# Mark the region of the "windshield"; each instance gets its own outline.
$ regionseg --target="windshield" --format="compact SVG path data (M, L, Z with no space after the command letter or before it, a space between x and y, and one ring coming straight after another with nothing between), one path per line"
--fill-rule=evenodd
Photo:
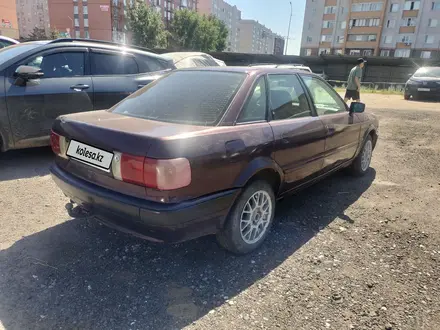
M24 53L47 43L48 42L44 42L40 41L40 42L25 43L14 45L1 49L0 50L0 65L11 59Z
M426 67L424 68L420 68L414 75L414 77L423 77L440 78L440 67Z
M207 126L212 126L216 124L224 113L244 80L246 74L237 72L212 71L175 71L150 84L144 89L133 94L115 106L109 111L135 117L166 122Z

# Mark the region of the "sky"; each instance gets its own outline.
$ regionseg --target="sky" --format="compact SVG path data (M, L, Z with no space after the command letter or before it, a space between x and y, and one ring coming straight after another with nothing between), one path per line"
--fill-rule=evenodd
M253 19L264 25L276 33L287 39L290 11L289 0L227 0L225 1L232 5L236 5L241 12L242 19ZM293 8L293 13L291 25L287 55L299 55L305 7L306 0L291 0Z

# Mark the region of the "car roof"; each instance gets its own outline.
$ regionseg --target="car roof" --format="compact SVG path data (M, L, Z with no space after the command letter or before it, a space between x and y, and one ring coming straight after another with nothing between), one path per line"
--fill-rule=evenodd
M150 56L163 59L167 59L166 57L153 53L152 51L146 48L136 46L132 45L128 45L110 42L100 40L84 39L58 39L47 42L49 46L58 47L75 45L73 46L94 47L104 49L120 51L129 51L133 53Z
M290 69L280 68L266 67L258 66L254 67L244 66L220 66L218 67L205 67L191 68L179 69L185 71L208 71L231 72L239 72L249 74L268 74L281 73L290 74L294 73L313 74L299 69Z
M17 44L20 42L16 40L15 39L0 35L0 40L3 40L11 42L15 44Z

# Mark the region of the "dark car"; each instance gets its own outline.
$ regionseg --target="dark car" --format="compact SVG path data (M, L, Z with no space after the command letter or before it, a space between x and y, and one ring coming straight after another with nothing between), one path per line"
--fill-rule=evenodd
M51 128L54 121L59 115L94 110L107 109L135 91L151 82L168 70L175 68L171 61L161 56L143 50L104 42L67 39L60 39L52 41L41 41L17 44L0 50L0 151L13 149L48 145Z
M404 98L408 101L411 97L414 99L418 99L430 97L435 98L440 98L440 67L422 67L415 72L407 82L405 86Z
M88 212L109 226L145 238L163 242L178 242L215 233L221 245L234 253L246 253L258 247L266 237L273 220L276 200L312 183L337 170L348 167L359 176L367 172L377 139L378 121L375 116L363 112L365 107L362 103L352 103L350 109L328 83L315 75L301 71L260 68L220 67L173 71L127 98L110 110L62 116L55 121L51 138L53 150L57 155L52 171L53 179L71 201L68 205L72 215Z

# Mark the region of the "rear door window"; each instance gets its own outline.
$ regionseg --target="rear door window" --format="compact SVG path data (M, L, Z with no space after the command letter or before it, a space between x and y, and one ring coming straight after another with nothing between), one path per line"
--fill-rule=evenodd
M266 86L264 77L261 77L255 86L252 93L241 112L238 121L240 123L244 123L260 121L266 120L266 111L267 105L266 90Z
M175 123L209 126L216 125L227 109L246 76L245 73L213 71L174 71L166 76L151 83L145 88L133 94L114 107L110 111L130 116L159 121Z
M92 52L92 63L91 69L92 75L120 75L135 74L139 73L139 69L136 61L134 57L129 55L118 54L100 53Z
M271 74L268 76L269 90L269 102L273 120L278 120L291 119L303 117L312 116L312 113L304 90L301 85L297 75L279 75Z

